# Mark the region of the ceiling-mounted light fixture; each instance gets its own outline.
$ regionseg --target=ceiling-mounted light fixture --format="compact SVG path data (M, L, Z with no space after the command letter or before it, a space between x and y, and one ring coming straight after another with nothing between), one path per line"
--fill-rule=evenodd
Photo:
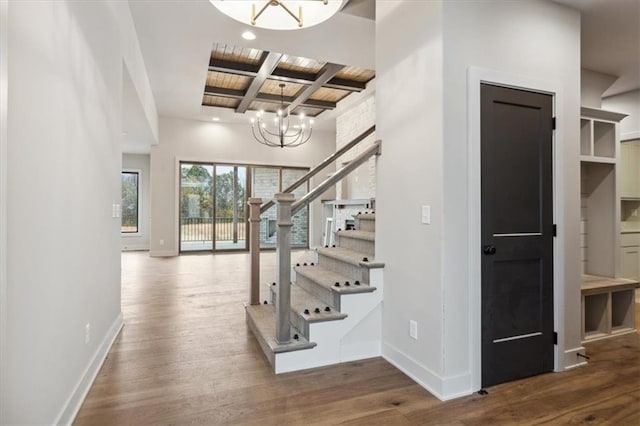
M280 107L277 111L272 124L270 124L264 115L264 111L259 111L255 118L251 118L253 137L260 143L272 147L294 147L299 146L309 141L312 133L313 119L306 121L304 114L298 114L299 122L293 125L290 124L290 114L288 108L285 108L284 101L284 90L285 84L279 84L281 95Z
M257 27L276 30L291 30L310 27L318 24L328 19L341 9L347 0L220 0L209 0L211 4L224 14L240 22Z
M243 39L251 41L256 39L256 35L253 32L249 31L244 31L241 35Z

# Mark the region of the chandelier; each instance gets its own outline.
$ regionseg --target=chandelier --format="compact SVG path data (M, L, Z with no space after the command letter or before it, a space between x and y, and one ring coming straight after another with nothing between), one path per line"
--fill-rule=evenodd
M346 0L217 0L209 0L211 4L224 14L240 22L257 27L276 30L292 30L316 25L328 19L341 9Z
M296 147L308 142L312 134L313 118L306 121L304 114L298 114L298 123L292 125L290 122L290 116L289 109L284 106L284 90L285 84L279 83L281 103L271 124L266 118L263 110L259 111L255 117L251 119L253 137L260 143L270 147Z

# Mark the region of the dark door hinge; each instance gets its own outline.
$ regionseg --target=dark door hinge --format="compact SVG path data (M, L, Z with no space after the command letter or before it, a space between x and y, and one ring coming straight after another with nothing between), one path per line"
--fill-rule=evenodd
M555 130L556 128L556 117L552 117L552 130Z
M558 344L558 336L557 332L553 332L553 344L556 345Z
M552 226L552 236L555 237L557 236L557 226L558 225L554 224Z

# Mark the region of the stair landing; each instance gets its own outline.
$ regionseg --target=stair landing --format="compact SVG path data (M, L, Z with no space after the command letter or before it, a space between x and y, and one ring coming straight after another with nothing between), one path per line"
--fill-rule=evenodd
M246 306L246 320L252 332L258 341L263 351L269 358L269 362L275 366L275 354L314 348L317 343L310 342L303 336L301 332L293 327L291 327L291 337L298 333L299 339L297 340L292 339L290 342L282 344L277 342L275 336L276 332L275 328L276 320L276 314L274 305L268 304L264 305L250 305Z

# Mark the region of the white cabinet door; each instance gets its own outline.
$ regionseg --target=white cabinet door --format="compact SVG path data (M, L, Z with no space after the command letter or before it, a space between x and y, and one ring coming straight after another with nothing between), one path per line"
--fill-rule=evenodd
M620 158L620 177L621 181L620 185L621 197L626 198L640 198L640 140L625 142L621 143Z
M622 247L622 276L629 279L640 280L640 246L633 246L629 247Z

